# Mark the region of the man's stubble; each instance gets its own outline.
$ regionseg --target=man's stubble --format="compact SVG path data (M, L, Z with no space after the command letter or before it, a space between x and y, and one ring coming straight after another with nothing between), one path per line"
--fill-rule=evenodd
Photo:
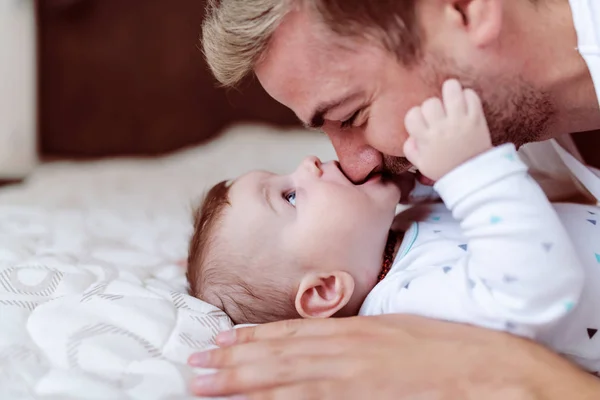
M471 88L480 96L494 146L511 142L518 148L527 143L543 140L549 138L549 130L557 112L549 94L538 89L519 77L497 76L492 78L478 76L476 72L458 68L455 63L437 58L428 57L416 66L421 69L422 80L431 90L432 96L441 97L441 89L444 82L448 79L454 78L459 80L464 88ZM397 175L409 169L412 165L403 157L398 157L383 155L384 172Z

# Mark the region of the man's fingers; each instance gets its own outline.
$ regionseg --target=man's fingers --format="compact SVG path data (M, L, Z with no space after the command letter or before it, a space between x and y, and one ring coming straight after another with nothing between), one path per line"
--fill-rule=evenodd
M337 319L301 319L281 321L252 327L236 329L219 334L216 339L217 345L224 347L236 344L246 343L263 340L290 337L309 337L333 335L348 333L349 330L359 334L363 330L355 318L348 318L343 320Z
M341 381L323 380L314 380L306 382L275 388L253 392L243 396L232 398L235 400L316 400L340 398L349 398L345 394L346 390Z
M334 318L324 319L299 319L282 321L222 332L216 338L217 345L224 347L240 344L273 339L332 336L337 337L351 335L371 335L374 323L391 328L403 326L415 319L423 319L423 317L397 314L398 315L385 315L365 317L355 317L339 319ZM364 323L365 319L369 319L370 323Z
M212 369L221 369L251 363L259 362L264 360L306 356L330 356L343 355L353 348L356 342L354 338L330 336L324 337L286 338L247 343L194 354L189 358L188 362L191 366Z
M227 396L261 390L309 381L323 379L336 379L347 376L348 366L355 364L356 358L341 356L334 357L320 356L302 356L298 357L271 359L251 364L247 364L232 368L222 369L213 374L199 376L192 381L191 389L194 394L201 396Z

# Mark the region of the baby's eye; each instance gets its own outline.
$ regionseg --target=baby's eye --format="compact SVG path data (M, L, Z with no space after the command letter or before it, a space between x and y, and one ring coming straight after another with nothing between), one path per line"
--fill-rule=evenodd
M296 193L295 191L291 191L284 195L285 200L289 202L292 206L295 206L296 204Z

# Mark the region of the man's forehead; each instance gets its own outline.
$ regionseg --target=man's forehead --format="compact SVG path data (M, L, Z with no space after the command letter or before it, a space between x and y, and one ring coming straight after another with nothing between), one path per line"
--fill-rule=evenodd
M356 68L360 68L360 62L352 60L354 52L349 51L334 40L318 36L323 29L309 29L305 26L311 23L298 12L290 14L276 31L265 56L255 68L255 72L264 89L275 99L295 112L302 121L307 122L311 115L319 104L335 102L347 95L352 89L350 85L360 83L353 79L353 72Z
M257 76L263 87L271 97L292 110L301 121L309 126L313 117L318 110L329 108L344 101L360 90L361 81L351 79L349 71L339 70L335 71L310 67L301 69L297 66L290 65L290 68L279 73L257 68Z

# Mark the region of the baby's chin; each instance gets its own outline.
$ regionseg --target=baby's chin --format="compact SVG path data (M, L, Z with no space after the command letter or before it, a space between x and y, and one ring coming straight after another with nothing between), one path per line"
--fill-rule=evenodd
M371 198L371 202L378 210L394 209L400 200L402 191L401 186L391 179L379 175L375 175L365 182L355 187Z

